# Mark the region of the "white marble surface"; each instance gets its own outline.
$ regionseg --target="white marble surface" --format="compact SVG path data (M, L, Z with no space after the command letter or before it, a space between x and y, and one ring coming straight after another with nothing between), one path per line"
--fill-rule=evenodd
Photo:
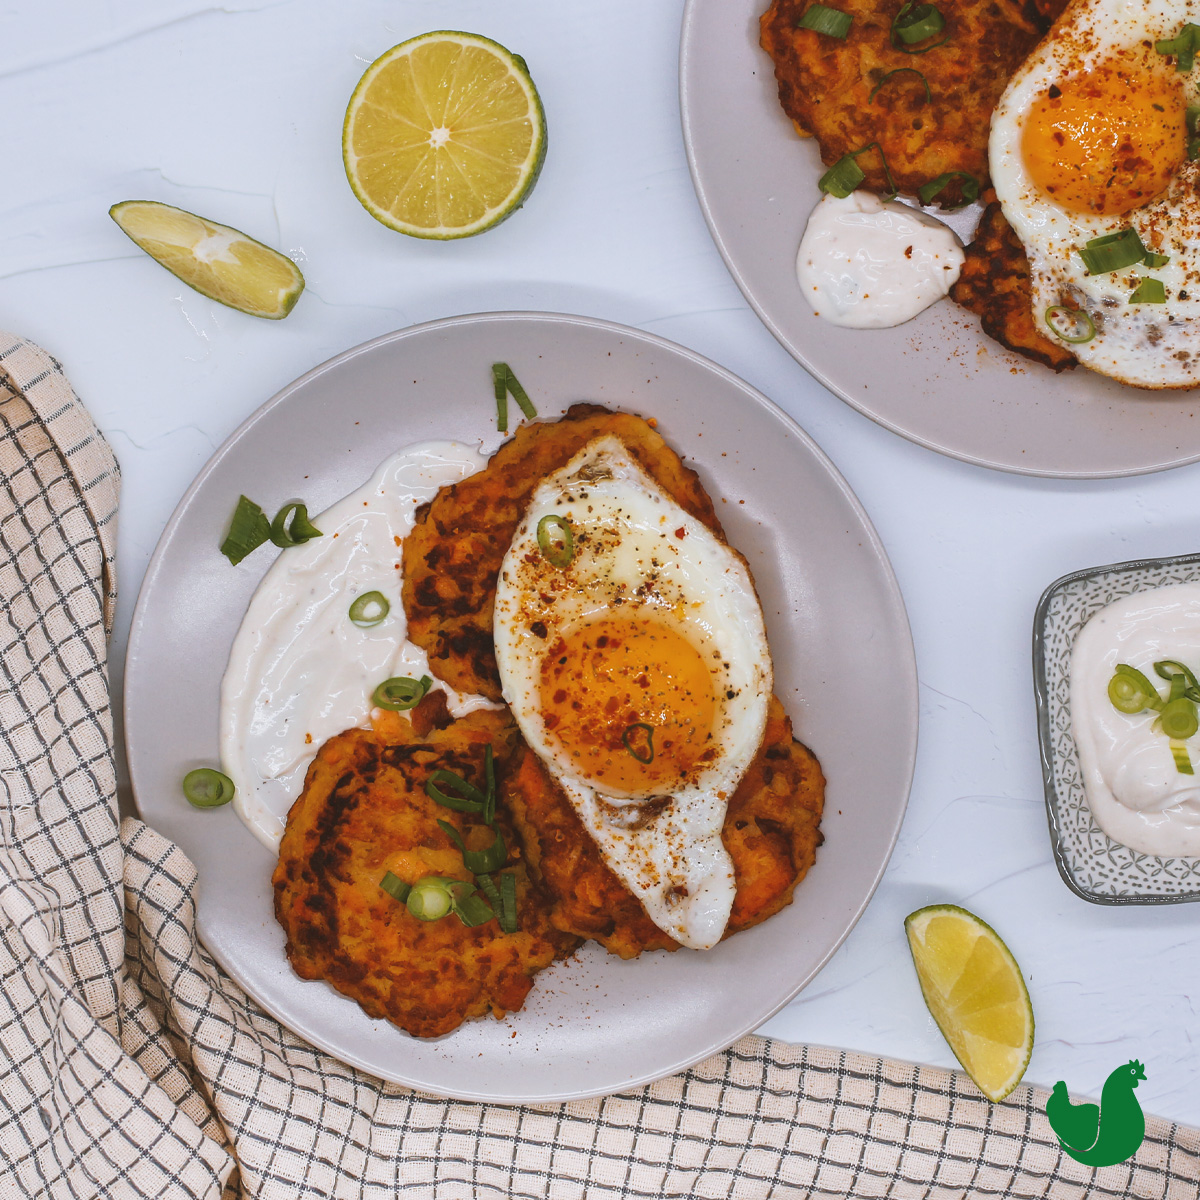
M1041 481L992 473L934 455L872 425L813 382L774 342L741 298L711 242L692 193L679 130L676 65L682 0L605 0L588 6L553 0L225 0L12 0L0 8L0 92L4 178L0 194L0 325L34 339L58 356L116 451L124 470L115 686L137 589L155 541L183 490L217 445L262 401L312 365L367 338L419 321L463 312L520 307L586 313L633 324L697 349L737 372L793 414L845 472L886 542L909 608L920 670L922 734L911 804L896 853L868 912L829 966L766 1032L948 1065L953 1058L922 1006L902 932L903 915L926 902L952 901L971 907L1003 933L1028 975L1039 1030L1028 1079L1096 1094L1111 1069L1136 1055L1149 1076L1137 1093L1146 1110L1200 1125L1200 1074L1193 1037L1200 986L1200 906L1110 909L1081 902L1061 882L1050 855L1037 755L1030 662L1032 608L1045 584L1075 567L1194 550L1200 537L1200 465L1145 478L1100 483ZM406 239L373 222L351 195L341 170L339 133L346 99L368 60L405 37L442 26L484 32L526 56L544 98L552 137L545 172L525 210L487 236L448 246ZM220 308L181 286L126 241L105 210L125 198L158 198L238 226L295 256L309 287L290 319L273 325Z

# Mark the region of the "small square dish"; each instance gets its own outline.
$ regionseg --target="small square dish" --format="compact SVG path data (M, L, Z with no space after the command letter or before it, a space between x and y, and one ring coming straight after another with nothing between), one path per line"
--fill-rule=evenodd
M1037 606L1034 623L1033 662L1041 760L1050 833L1057 866L1066 884L1083 899L1100 904L1145 904L1200 901L1200 857L1164 857L1138 852L1110 838L1098 825L1086 797L1078 751L1071 727L1070 690L1071 658L1077 636L1089 619L1110 603L1133 594L1170 585L1200 581L1200 553L1175 557L1139 560L1081 570L1063 576L1046 589Z

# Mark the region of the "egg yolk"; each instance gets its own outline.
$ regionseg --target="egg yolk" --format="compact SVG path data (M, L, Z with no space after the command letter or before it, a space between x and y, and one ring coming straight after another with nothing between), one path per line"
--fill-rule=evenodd
M1065 209L1082 213L1123 214L1146 203L1164 191L1186 156L1186 116L1180 76L1164 70L1135 70L1120 62L1105 64L1095 70L1050 87L1031 107L1021 136L1025 164L1035 184Z
M712 675L699 648L674 627L649 619L625 620L605 617L584 625L555 641L542 662L540 686L541 711L546 728L560 743L577 771L597 785L638 796L670 790L713 755L711 733L717 708Z

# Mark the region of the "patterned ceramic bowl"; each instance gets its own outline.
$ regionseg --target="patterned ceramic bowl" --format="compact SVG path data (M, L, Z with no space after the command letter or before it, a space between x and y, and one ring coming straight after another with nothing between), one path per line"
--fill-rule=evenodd
M1200 858L1155 856L1137 852L1109 838L1097 825L1086 799L1070 717L1070 663L1075 640L1085 623L1107 604L1134 593L1169 585L1200 580L1200 553L1177 557L1134 561L1078 571L1060 578L1045 591L1036 610L1034 625L1034 678L1043 774L1050 833L1057 864L1064 881L1082 898L1100 904L1153 904L1200 900Z

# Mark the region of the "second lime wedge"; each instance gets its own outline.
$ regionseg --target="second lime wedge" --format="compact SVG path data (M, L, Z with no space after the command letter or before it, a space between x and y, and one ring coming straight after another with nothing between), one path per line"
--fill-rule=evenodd
M304 279L298 267L288 258L239 231L169 205L154 201L127 201L114 205L109 211L113 219L139 247L192 288L211 299L248 314L268 319L282 319L291 311L304 288Z
M933 905L909 914L904 923L922 992L930 1012L964 1070L991 1101L1000 1101L1017 1086L1031 1057L1034 1035L1034 1015L1021 971L1010 951L993 929L969 911L953 905Z

